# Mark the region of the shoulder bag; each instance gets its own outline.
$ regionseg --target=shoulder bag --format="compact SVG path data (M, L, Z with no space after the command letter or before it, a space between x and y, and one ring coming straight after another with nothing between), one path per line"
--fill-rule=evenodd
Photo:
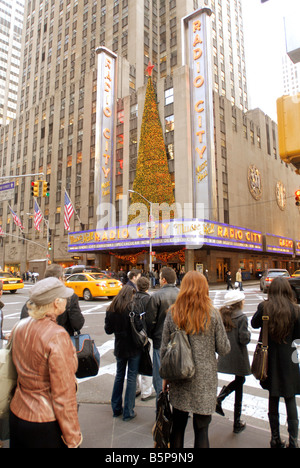
M97 375L100 367L100 355L95 343L88 334L82 334L75 333L71 338L71 340L76 349L78 360L78 369L76 373L76 378L85 378L95 376Z
M259 341L256 347L251 368L252 373L256 379L263 382L267 379L268 375L268 328L269 316L262 316L263 323L262 328L262 341Z
M137 347L142 349L148 342L148 337L146 332L144 328L143 327L140 331L136 329L135 319L136 315L132 308L131 312L129 314L130 324L131 326L132 338L134 342Z
M159 371L161 378L169 381L180 380L187 380L192 378L195 373L195 366L189 339L185 331L178 328L176 328L175 332L173 332L165 354L161 362L160 370Z

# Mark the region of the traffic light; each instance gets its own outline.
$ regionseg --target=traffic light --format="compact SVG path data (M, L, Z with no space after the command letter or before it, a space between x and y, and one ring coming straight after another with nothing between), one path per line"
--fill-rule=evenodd
M297 190L295 193L295 202L296 206L300 206L300 190Z
M285 163L289 163L296 167L299 172L300 168L300 134L299 130L300 124L300 93L293 96L283 96L277 100L278 131L279 151L280 157Z
M45 181L43 181L42 184L42 196L45 197L49 197L50 195L50 186L49 182Z
M52 242L48 242L48 250L51 251L52 249Z
M39 181L35 181L31 182L31 192L32 196L37 198L38 196L39 198Z

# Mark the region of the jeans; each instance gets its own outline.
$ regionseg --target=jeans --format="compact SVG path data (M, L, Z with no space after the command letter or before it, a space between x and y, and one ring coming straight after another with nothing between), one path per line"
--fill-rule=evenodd
M156 392L156 402L157 404L158 397L162 390L162 378L161 378L159 373L160 363L160 349L157 349L153 348L153 385Z
M111 404L114 416L119 416L123 413L123 419L128 419L134 417L134 412L136 392L136 380L138 372L141 354L135 356L130 358L117 358L117 369L112 395L111 400ZM122 407L122 398L125 376L126 372L126 368L128 368L127 373L127 384L124 402L124 410Z

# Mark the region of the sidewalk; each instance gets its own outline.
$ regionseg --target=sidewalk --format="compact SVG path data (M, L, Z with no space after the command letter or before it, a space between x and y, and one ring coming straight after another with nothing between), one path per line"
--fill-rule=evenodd
M79 409L79 417L83 438L82 448L131 449L131 448L140 449L153 449L152 429L154 424L155 416L154 407L136 406L135 410L137 414L136 418L128 422L124 422L121 417L117 418L112 418L112 411L110 405L104 404L90 404L82 403ZM214 416L209 431L210 448L270 448L270 432L254 427L248 426L244 432L238 435L233 434L232 429L232 422L215 414ZM185 438L185 449L193 448L194 438L192 423L192 418L189 418L189 422L187 428Z

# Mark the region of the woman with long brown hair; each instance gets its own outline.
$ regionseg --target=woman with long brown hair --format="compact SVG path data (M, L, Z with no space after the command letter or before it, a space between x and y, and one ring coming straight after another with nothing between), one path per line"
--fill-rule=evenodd
M117 363L117 370L111 398L111 404L114 418L123 415L123 421L129 421L136 416L135 410L136 382L141 355L141 351L134 342L132 335L129 314L132 310L134 298L136 293L133 287L125 285L109 306L106 313L105 322L105 331L108 335L115 334L115 342L114 353ZM127 385L123 404L123 391L126 372L127 369ZM140 319L135 326L142 328Z
M189 338L195 365L195 373L192 379L188 380L168 382L164 381L163 386L164 390L169 386L170 401L173 407L173 425L171 437L171 448L184 448L184 435L189 413L193 413L193 424L195 436L194 448L209 448L208 429L211 419L211 415L215 412L218 380L217 375L217 363L216 354L225 355L230 351L230 345L220 314L213 306L209 296L209 290L207 280L200 272L190 271L184 276L179 294L175 303L168 312L164 325L161 350L161 361L165 355L172 333L178 328L185 330Z
M265 389L269 391L269 419L272 437L271 442L271 448L285 448L285 443L280 439L279 404L280 396L285 399L287 415L289 438L289 448L297 448L298 430L298 414L295 396L300 394L300 373L298 360L295 356L297 355L294 342L300 339L300 310L293 297L293 292L289 283L285 278L279 277L272 281L269 291L268 300L258 305L258 309L251 322L252 327L256 329L262 327L263 317L269 316L268 325L269 344L268 361L268 378L260 385Z

